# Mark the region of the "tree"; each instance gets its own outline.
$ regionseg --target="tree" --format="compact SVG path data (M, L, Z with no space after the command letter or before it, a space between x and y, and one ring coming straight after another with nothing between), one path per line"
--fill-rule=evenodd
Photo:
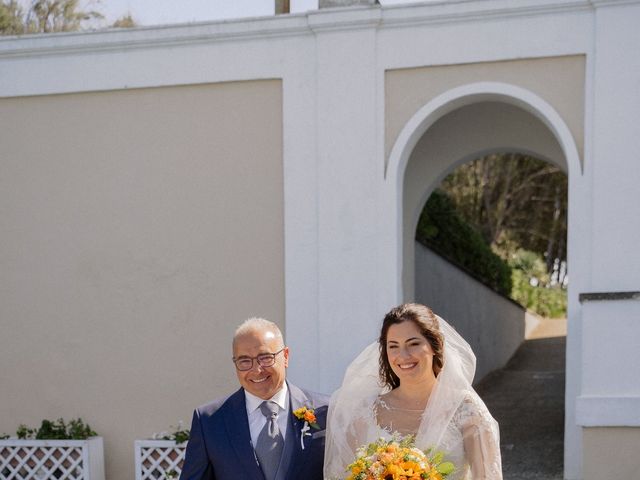
M137 25L130 13L122 16L114 22L111 26L114 28L132 28L137 26Z
M21 7L16 0L4 1L0 4L0 34L5 35L16 35L24 33L23 21L22 20L23 15Z
M462 267L488 285L541 315L554 317L566 315L566 283L567 177L558 167L526 155L516 154L496 154L477 159L458 168L447 177L429 199L422 212L415 238Z
M85 22L95 19L99 19L104 18L102 14L96 11L86 11L79 9L78 0L34 0L28 13L26 19L26 23L29 33L47 33L54 32L75 31L80 30Z
M79 0L31 0L29 8L25 11L17 0L3 0L0 4L0 35L12 35L59 32L77 31L96 25L92 22L105 18L100 12L93 10L85 10L81 8ZM130 28L137 25L129 13L121 17L111 26L117 28Z
M442 188L448 195L463 218L481 233L487 243L505 259L520 248L537 253L545 259L547 272L559 274L561 264L566 263L567 205L567 176L556 166L526 155L516 154L494 154L473 161L458 168L443 181Z

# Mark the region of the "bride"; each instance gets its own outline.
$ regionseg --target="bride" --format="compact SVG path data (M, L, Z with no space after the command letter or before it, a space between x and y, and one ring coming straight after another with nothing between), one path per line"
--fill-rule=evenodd
M456 471L446 478L453 480L502 480L498 425L471 385L475 369L475 357L468 343L449 325L423 304L403 304L393 309L385 316L378 341L368 346L352 363L346 371L342 386L333 396L329 408L324 473L326 479L345 479L347 465L354 461L357 447L376 441L379 437L390 438L392 434L415 435L416 446L424 450L432 448L445 454L445 460L455 463Z

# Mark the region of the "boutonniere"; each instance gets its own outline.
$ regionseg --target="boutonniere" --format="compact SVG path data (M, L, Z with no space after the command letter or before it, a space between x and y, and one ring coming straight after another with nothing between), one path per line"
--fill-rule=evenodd
M317 420L313 409L305 406L297 409L293 411L293 415L298 419L304 421L304 424L301 430L301 435L300 439L302 448L304 451L304 436L311 436L311 433L308 432L312 428L320 430L320 426L317 424Z

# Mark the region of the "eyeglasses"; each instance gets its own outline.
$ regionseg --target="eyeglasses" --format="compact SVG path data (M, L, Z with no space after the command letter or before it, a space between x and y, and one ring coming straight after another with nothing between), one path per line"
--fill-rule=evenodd
M277 352L273 353L269 353L261 354L255 357L247 357L245 356L237 358L232 358L232 359L238 371L247 371L252 369L254 364L254 360L257 360L258 365L262 367L272 367L275 363L275 357L287 347L283 347L282 349Z

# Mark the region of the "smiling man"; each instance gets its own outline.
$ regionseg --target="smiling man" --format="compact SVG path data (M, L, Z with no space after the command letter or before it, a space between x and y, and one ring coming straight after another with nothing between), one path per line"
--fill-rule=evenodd
M289 361L289 350L277 325L263 318L250 318L237 328L232 343L234 365L241 388L230 396L195 409L181 480L222 480L233 479L266 480L322 479L325 427L328 397L303 390L286 381L286 371Z

